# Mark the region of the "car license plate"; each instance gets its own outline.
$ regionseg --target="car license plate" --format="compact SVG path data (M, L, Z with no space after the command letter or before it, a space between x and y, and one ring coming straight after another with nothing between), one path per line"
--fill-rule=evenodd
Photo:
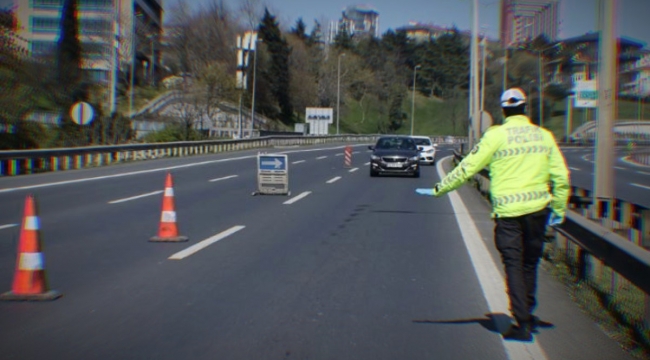
M402 164L400 163L387 163L386 166L388 168L401 168L402 166Z

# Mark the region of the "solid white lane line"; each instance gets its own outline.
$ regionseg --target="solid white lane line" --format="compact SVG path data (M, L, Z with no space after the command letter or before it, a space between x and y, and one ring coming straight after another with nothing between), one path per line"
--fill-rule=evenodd
M360 169L358 168L352 168L354 169L350 169L349 172L352 173Z
M163 193L163 190L158 190L160 191L156 191L149 193L143 194L127 198L119 199L117 200L109 201L108 204L115 204L129 201L138 199Z
M238 175L232 175L224 177L220 178L217 178L209 180L209 182L215 182L229 179L238 177Z
M626 170L626 168L615 166L614 167L615 169L624 170Z
M367 166L370 165L370 162L368 162L363 165Z
M129 176L158 172L204 165L225 162L249 159L253 159L257 157L257 155L249 155L230 158L204 161L180 165L136 171L116 174L69 180L47 183L9 188L0 189L0 193L39 188L93 181ZM298 153L342 149L347 146L336 146L334 147L287 151L280 152L283 154Z
M510 314L504 279L498 269L469 212L457 192L448 193L460 231L488 306L490 313ZM501 340L509 359L529 359L540 360L547 359L546 354L537 342L527 343ZM497 317L494 325L500 333L506 331L511 321L503 317ZM444 178L446 174L442 166L443 161L453 157L449 155L437 163L437 171L440 178Z
M650 190L650 186L647 186L635 183L630 183L630 185L641 188L645 189Z
M245 226L238 225L231 228L213 236L189 247L183 250L172 255L167 259L176 260L180 260L185 258L209 246L214 243L223 239L245 228Z
M305 162L305 160L300 160L292 162L292 164L297 164Z
M10 188L0 189L0 193L9 192L19 190L23 190L61 185L77 183L100 180L122 177L136 175L165 171L176 169L198 166L209 164L233 161L239 160L257 158L256 154L251 156L244 156L232 158L215 160L206 161L174 166L159 168L137 171L101 176L62 181L56 182Z
M650 175L650 173L641 171L635 171L639 174L646 175Z
M353 154L359 154L359 151L355 151L353 152L351 153Z
M337 153L337 154L334 155L336 156L342 156L345 154L341 153Z
M331 179L326 182L327 184L331 184L341 179L341 178L342 177L338 176L336 177L335 177Z
M327 158L329 156L319 156L321 157L317 157L316 160L319 160Z
M0 225L0 230L1 230L14 227L18 226L18 224L7 224L5 225Z
M571 170L576 171L581 171L581 169L573 167L569 167L571 166L567 167Z
M284 202L283 204L288 205L292 204L311 194L311 191L306 191L296 196L291 199Z

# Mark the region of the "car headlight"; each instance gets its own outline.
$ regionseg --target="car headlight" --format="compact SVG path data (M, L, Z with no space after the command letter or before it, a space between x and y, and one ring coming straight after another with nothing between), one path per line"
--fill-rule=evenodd
M380 158L379 156L375 155L371 155L371 160L379 160Z
M427 153L433 153L436 151L434 149L430 149L425 152Z

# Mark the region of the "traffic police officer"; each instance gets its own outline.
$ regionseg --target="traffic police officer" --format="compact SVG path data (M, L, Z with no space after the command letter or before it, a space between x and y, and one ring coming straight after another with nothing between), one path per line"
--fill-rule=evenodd
M508 339L532 341L531 333L540 320L532 314L536 305L537 267L543 252L545 229L547 225L557 225L563 222L569 194L569 173L562 155L551 132L532 124L529 118L525 116L526 96L520 88L512 88L502 93L501 104L505 119L503 125L491 127L482 137L480 141L455 169L431 189L416 189L417 194L439 196L456 189L481 170L489 165L492 216L495 220L495 242L504 263L511 311L517 322L503 336Z

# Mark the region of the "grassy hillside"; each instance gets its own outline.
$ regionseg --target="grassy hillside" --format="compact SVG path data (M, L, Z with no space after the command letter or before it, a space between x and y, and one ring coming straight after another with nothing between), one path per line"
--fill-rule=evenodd
M414 134L419 135L464 135L466 131L464 123L467 118L467 99L461 98L454 100L443 101L435 98L430 98L417 93L415 103L415 111ZM352 102L341 108L340 133L377 133L387 128L388 120L387 110L384 110L384 114L380 114L380 105L376 99L367 99L362 103ZM411 127L411 111L412 99L411 94L403 100L402 109L405 118L400 129L395 132L401 134L409 134ZM336 133L336 119L330 129L330 133ZM387 105L382 106L387 109Z
M465 136L467 131L465 123L468 111L468 102L467 98L443 101L436 98L430 98L416 93L414 135L456 135ZM341 106L340 133L378 133L387 128L388 120L387 109L382 115L378 109L389 107L384 104L379 104L376 99L365 100L363 103L353 102ZM558 140L563 138L565 134L566 118L566 101L555 102L552 112L556 115L545 119L544 126L553 132ZM618 100L618 119L625 120L636 120L641 112L644 120L650 120L650 104L644 104L639 112L638 101ZM573 108L572 117L571 131L588 121L596 119L596 109L583 109ZM409 134L411 125L411 93L403 100L402 108L405 118L397 134ZM336 134L336 118L330 129L331 134Z

